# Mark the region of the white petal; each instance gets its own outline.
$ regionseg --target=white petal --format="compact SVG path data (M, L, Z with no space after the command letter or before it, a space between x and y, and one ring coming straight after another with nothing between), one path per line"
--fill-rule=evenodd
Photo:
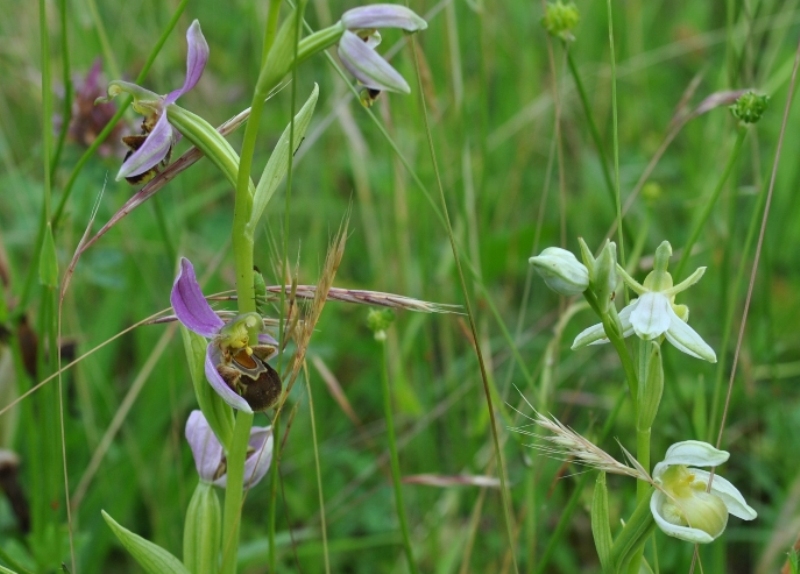
M670 324L665 336L669 342L681 351L691 356L705 360L714 363L717 361L714 350L686 323L679 318L668 304L668 312L670 319Z
M575 350L586 346L606 343L609 341L605 334L604 328L601 322L586 329L577 335L571 348Z
M731 483L719 475L715 473L711 486L711 493L719 497L724 502L729 513L743 520L754 520L757 516L757 512L747 504L741 492ZM698 479L707 485L710 477L710 472L692 468L692 471Z
M710 444L702 441L692 440L688 440L673 444L667 451L663 463L669 465L682 465L700 467L708 467L721 465L728 460L730 455L727 451L719 450L714 447Z
M660 336L667 331L670 326L670 316L667 310L671 310L668 298L659 292L648 292L641 295L638 300L638 304L631 314L630 319L633 328L637 335L644 340L652 340Z
M667 521L661 514L661 508L664 502L668 500L664 493L656 489L651 497L650 508L656 523L663 532L670 536L691 542L705 544L712 542L715 539L707 533L701 530L685 526L680 526Z
M626 338L633 334L634 328L631 322L631 314L637 307L640 299L634 299L630 304L625 307L619 312L618 316L623 329L623 338Z

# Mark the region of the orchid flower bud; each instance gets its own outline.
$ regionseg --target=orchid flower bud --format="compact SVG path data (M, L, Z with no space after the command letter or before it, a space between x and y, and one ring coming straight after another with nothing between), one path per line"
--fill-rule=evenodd
M589 274L587 268L569 251L555 247L550 247L543 250L539 256L531 257L529 262L552 290L562 295L571 296L584 292L589 287Z

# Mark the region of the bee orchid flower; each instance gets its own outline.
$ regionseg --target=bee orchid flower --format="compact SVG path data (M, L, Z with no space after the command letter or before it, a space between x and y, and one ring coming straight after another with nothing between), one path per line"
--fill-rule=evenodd
M735 486L717 474L711 478L711 473L694 467L713 467L726 462L730 456L728 452L719 450L705 442L689 440L673 444L667 451L665 459L656 465L653 472L653 479L657 487L651 498L650 507L656 523L667 535L695 543L709 543L721 535L727 524L729 514L748 521L757 518L757 512L747 504L743 496Z
M342 15L341 22L345 30L339 42L338 53L343 65L363 86L370 90L410 93L410 87L403 77L385 60L375 50L382 40L376 28L398 28L411 32L427 29L427 22L405 6L389 4L376 4L349 10Z
M227 463L223 447L217 438L200 410L193 410L188 419L185 430L185 435L193 454L195 465L201 481L225 488L227 480ZM250 432L250 436L245 463L245 487L251 487L258 483L265 475L270 467L273 450L273 438L271 427L253 427Z
M192 89L198 82L205 68L209 55L209 47L203 35L199 22L195 19L186 32L188 48L187 54L186 75L183 86L163 96L154 93L133 83L118 81L111 82L108 87L108 96L104 102L122 93L128 93L134 97L133 109L145 116L142 136L133 136L133 138L144 138L136 142L135 150L125 159L116 177L117 180L139 176L158 166L168 155L179 134L173 129L168 120L167 108Z
M250 412L267 410L274 405L280 395L282 386L280 375L266 362L277 353L278 342L266 333L259 333L257 345L249 345L249 332L253 329L260 331L263 325L262 317L256 313L247 313L234 317L230 322L224 322L208 304L197 282L194 269L189 259L181 258L180 271L174 283L170 298L171 304L179 321L190 330L210 340L206 350L205 367L206 378L223 400L235 409Z

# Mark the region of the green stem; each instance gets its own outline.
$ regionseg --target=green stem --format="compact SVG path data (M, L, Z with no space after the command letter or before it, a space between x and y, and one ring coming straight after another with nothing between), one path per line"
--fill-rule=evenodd
M599 131L594 120L589 100L571 52L567 49L567 60L569 69L575 83L583 109L589 125L589 131L599 156L602 172L613 208L616 209L617 201L617 194L609 168L604 146L603 146Z
M691 251L704 227L707 222L727 180L736 164L748 131L745 127L740 127L738 131L737 138L724 170L719 179L711 195L707 200L703 202L703 210L695 222L689 238L684 246L682 255L673 277L680 278L691 255Z
M507 482L506 469L498 432L496 416L486 364L481 346L471 299L466 283L459 251L449 214L441 175L436 155L424 91L420 90L420 101L427 140L427 146L434 170L443 220L449 241L467 313L471 335L475 343L474 349L479 365L487 410L489 415L493 446L497 462L504 525L511 558L513 572L519 573L515 549L515 538L512 527L511 504ZM421 70L418 53L418 47L412 35L411 42L417 80L417 85L422 86Z
M247 450L254 414L239 410L236 417L231 448L227 454L227 478L223 519L223 532L222 539L223 549L221 574L236 574L236 569L239 538L241 508L243 503L243 491L245 464Z
M413 554L403 499L399 461L393 419L392 399L388 371L388 356L386 342L381 340L382 362L381 380L384 403L384 415L386 420L387 434L391 460L391 466L396 508L404 543L404 547L410 571L414 574L418 572Z
M607 0L608 25L610 52L612 99L613 146L614 156L615 191L619 257L619 262L622 267L625 267L625 255L621 205L619 157L618 109L617 98L616 71L612 6L611 0Z
M610 305L606 313L601 312L600 307L592 291L588 290L584 292L584 296L588 303L601 319L604 329L606 335L618 354L623 368L634 408L635 419L638 412L638 396L639 380L636 369L622 335L622 329L615 306Z
M279 475L278 471L281 457L280 446L280 412L277 412L275 417L272 422L274 444L272 465L270 469L270 481L271 485L269 498L270 502L270 506L268 520L268 534L269 546L268 555L271 572L277 572L276 529L277 506L276 504L279 481Z
M54 178L68 130L71 119L71 115L73 95L73 89L70 66L68 36L67 30L67 17L66 0L59 0L58 5L60 24L61 47L62 61L62 82L64 86L64 95L62 107L62 123L55 149L50 165L50 175L51 181Z
M325 569L325 574L330 574L331 570L327 534L327 527L323 486L316 421L314 409L313 397L310 379L306 370L306 389L308 400L309 416L311 428L311 434L315 465L318 496L320 508L320 528ZM271 549L274 544L274 539L272 539L270 545Z
M738 296L749 261L748 254L755 238L757 229L767 196L766 187L763 187L751 216L745 241L741 252L742 256L735 279L730 287L728 298L729 307L724 326L722 331L723 335L716 372L708 431L709 443L714 437L715 429L719 415L720 404L722 392L723 379L727 371L727 360L728 356L726 352L733 332L731 326L737 311Z

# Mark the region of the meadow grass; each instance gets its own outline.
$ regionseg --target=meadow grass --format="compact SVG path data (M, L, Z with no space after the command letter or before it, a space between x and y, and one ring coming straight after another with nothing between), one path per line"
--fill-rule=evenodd
M594 250L609 236L621 247L619 260L640 282L652 267L655 248L666 238L676 251L671 268L677 282L702 265L706 276L680 299L691 307L691 324L717 352L717 364L686 360L674 347L664 346L665 392L652 432L651 459L657 463L671 444L688 438L717 443L732 455L720 472L738 486L759 515L752 523L732 519L721 539L698 550L702 572L776 572L800 535L800 471L796 455L800 405L792 385L800 381L798 269L798 111L791 107L762 243L759 238L800 29L798 2L577 2L581 19L568 46L542 29L543 3L467 1L411 4L430 26L412 37L386 29L381 49L411 85L412 95L381 94L368 113L350 90L353 80L320 54L307 62L264 104L252 153L252 173L259 174L275 143L316 82L321 92L310 127L294 156L291 178L270 205L255 241L255 262L270 285L314 285L326 277L326 253L349 216L333 287L394 293L424 301L461 306L452 313L420 313L401 308L380 342L368 327L369 307L337 300L298 303L307 318L322 310L298 361L290 344L275 366L297 377L278 420L272 473L244 496L237 567L238 572L600 572L589 520L595 472L528 447L537 440L509 431L532 415L523 397L623 461L621 447L636 451L636 421L622 371L610 346L569 350L574 336L597 320L535 279L526 259L555 244L577 253L579 236ZM179 174L83 253L60 308L58 288L96 206L95 233L136 190L114 179L124 152L85 154L87 142L70 141L53 125L95 59L102 58L104 79L133 78L159 94L181 85L185 64L184 30L197 18L212 52L201 82L179 102L217 126L253 103L270 3L43 2L11 7L1 22L0 169L0 320L0 447L19 457L19 486L30 508L30 531L24 533L9 501L0 500L0 564L18 572L53 572L64 562L72 572L140 572L100 515L103 509L119 523L180 557L185 513L198 477L183 435L187 415L197 406L180 334L173 322L127 328L166 309L180 254L194 261L205 294L233 290L236 276L231 250L234 189L206 158ZM770 95L770 105L759 124L742 129L724 105L692 114L710 94L748 88ZM655 532L643 554L659 572L689 572L696 546ZM632 481L609 475L609 514L614 534L637 505ZM327 26L355 4L312 0L304 14L312 30ZM4 406L64 365L124 332L9 409ZM760 257L735 372L731 375L757 245ZM52 236L59 272L40 266L53 216ZM268 313L276 322L289 319L288 293L273 300ZM141 119L128 110L121 118L135 132ZM245 129L227 138L241 152ZM613 51L609 42L608 6L613 14ZM173 159L190 148L185 139L175 147ZM272 414L256 414L255 424L268 425Z

